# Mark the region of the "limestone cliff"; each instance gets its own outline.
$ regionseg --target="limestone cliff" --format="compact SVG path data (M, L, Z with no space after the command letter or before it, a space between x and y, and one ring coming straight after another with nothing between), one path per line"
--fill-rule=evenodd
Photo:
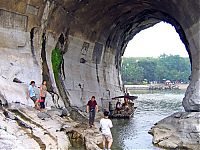
M153 25L162 20L171 23L175 27L186 47L192 64L192 79L184 101L184 106L187 111L199 111L199 68L200 64L199 45L199 5L198 0L191 1L185 0L181 3L177 0L168 1L162 2L158 0L153 1L149 0L135 1L129 1L125 0L119 1L115 0L105 1L96 1L82 0L78 1L64 0L32 0L28 1L22 0L14 1L1 0L0 5L0 36L1 70L0 75L7 80L12 81L15 77L28 84L30 80L35 80L38 86L44 78L48 83L48 90L54 93L59 93L65 106L71 105L74 106L83 106L92 95L96 96L100 105L100 98L109 98L123 93L123 87L120 75L120 69L121 57L129 40L140 31ZM52 66L52 50L56 48L60 50L61 58L58 72L55 76Z
M106 67L103 63L103 53L104 45L101 43L95 42L79 35L75 36L70 26L71 22L76 21L70 17L65 9L65 5L61 4L56 1L28 1L30 2L22 1L9 1L8 3L5 1L0 1L0 14L1 21L0 25L1 39L0 45L1 61L1 71L0 73L1 77L5 79L5 82L10 82L16 77L28 86L28 85L31 80L35 80L38 87L43 79L48 80L48 90L54 93L57 93L61 95L60 101L63 99L65 106L69 105L76 106L81 106L85 105L87 100L94 94L98 100L102 97L107 97L114 96L118 93L122 92L122 87L121 82L118 78L118 71L115 66L114 61L114 54L110 55L109 59L112 58L112 62ZM52 63L52 50L56 48L62 52L62 64L60 64L59 72L55 75L53 72ZM19 100L12 98L13 99L8 98L7 101L15 101L19 102ZM21 97L20 103L25 97ZM56 85L56 78L59 82ZM7 92L3 93L6 97Z
M173 25L180 36L180 38L185 45L191 61L192 67L191 81L183 101L183 105L186 111L200 111L200 51L199 38L200 32L199 28L200 24L200 7L199 0L170 0L166 1L156 0L93 0L0 0L0 93L0 102L5 105L9 102L18 102L32 106L33 102L27 98L27 88L31 80L35 80L38 87L43 79L47 80L49 93L47 98L48 106L66 107L71 106L84 106L92 95L96 96L100 105L100 98L110 98L122 94L124 90L120 74L121 57L123 54L127 44L138 32L155 24L161 21L165 21ZM21 83L13 82L13 79L19 79Z

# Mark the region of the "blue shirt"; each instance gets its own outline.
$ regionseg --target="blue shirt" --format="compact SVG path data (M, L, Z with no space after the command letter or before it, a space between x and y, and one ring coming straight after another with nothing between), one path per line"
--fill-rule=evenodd
M34 89L32 85L30 85L28 90L29 92L29 96L31 97L36 96Z

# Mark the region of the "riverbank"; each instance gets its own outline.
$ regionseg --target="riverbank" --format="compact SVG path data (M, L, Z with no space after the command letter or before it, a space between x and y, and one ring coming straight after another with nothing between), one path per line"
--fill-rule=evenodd
M71 149L75 150L77 146L83 147L82 150L89 149L98 149L97 144L101 143L101 137L98 128L98 123L96 123L94 128L90 129L87 124L88 122L87 115L82 112L76 107L71 107L65 108L63 100L55 95L53 96L49 93L47 93L45 101L45 105L46 107L44 112L39 111L33 108L34 104L32 100L28 97L27 92L27 84L23 83L16 83L5 79L0 76L0 89L1 87L0 97L0 149L66 149ZM75 143L79 143L78 145L73 145ZM37 94L37 88L36 91Z
M195 150L199 150L200 148L200 141L199 143L200 135L200 128L199 126L200 112L176 112L170 116L161 120L154 125L149 132L153 137L153 141L152 139L153 144L157 145L157 146L169 149L182 149Z
M145 85L124 85L126 89L127 88L129 90L144 90L159 89L166 90L169 88L165 88L164 84L147 84ZM176 85L175 89L186 90L189 85L190 84L176 84Z
M54 108L48 109L42 112L28 106L17 104L12 104L11 107L5 108L1 107L0 112L0 149L43 149L41 150L50 149L69 149L73 150L77 149L84 150L93 150L91 149L101 150L97 145L101 143L102 141L101 135L98 129L98 122L95 123L95 127L91 128L88 127L87 122L81 122L72 120L69 116L63 116L62 112L58 109Z

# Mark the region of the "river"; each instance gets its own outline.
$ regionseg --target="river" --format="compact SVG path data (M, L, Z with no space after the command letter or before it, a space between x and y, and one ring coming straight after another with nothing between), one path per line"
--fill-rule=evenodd
M114 140L112 148L114 150L133 150L137 149L154 150L161 150L163 149L157 147L152 144L152 137L148 132L155 123L164 118L178 111L184 111L183 107L182 106L182 100L184 96L185 91L181 90L173 91L146 91L142 90L144 91L130 91L130 95L135 95L139 96L135 103L137 107L137 109L133 117L129 120L119 120L113 119L112 121L114 126L112 130L113 138Z

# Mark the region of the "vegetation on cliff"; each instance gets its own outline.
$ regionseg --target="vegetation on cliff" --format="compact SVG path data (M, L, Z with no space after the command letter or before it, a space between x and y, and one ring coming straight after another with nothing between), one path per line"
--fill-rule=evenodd
M54 75L56 82L57 83L58 83L60 70L60 66L62 61L62 55L60 49L56 48L52 50L52 53L51 58L52 64Z
M187 82L191 72L191 70L189 58L183 58L178 55L168 55L164 54L156 58L123 58L122 66L121 70L122 74L122 80L123 80L125 84L139 84L152 81L162 82L164 78L166 80L167 80L183 82Z
M65 105L65 107L71 106L70 105L69 99L65 90L63 86L62 80L60 76L61 70L60 72L61 68L61 64L63 60L63 57L60 49L58 48L56 48L52 50L52 53L51 58L53 71L56 84L59 91L60 96L61 96L63 101Z

